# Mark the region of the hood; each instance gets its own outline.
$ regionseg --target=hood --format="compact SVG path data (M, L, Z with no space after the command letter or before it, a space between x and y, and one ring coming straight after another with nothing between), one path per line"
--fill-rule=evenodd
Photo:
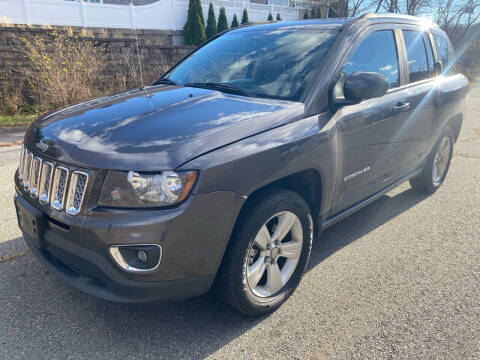
M43 154L47 157L66 163L82 167L103 169L150 171L173 169L198 156L225 145L295 120L303 115L304 107L302 103L277 100L253 98L227 94L212 90L162 85L144 89L140 89L75 105L43 116L33 123L27 131L24 141L27 147Z

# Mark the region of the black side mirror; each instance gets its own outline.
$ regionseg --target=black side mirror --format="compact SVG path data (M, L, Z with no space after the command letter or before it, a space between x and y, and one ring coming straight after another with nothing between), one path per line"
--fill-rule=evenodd
M380 97L386 94L389 87L388 81L386 77L378 73L370 72L362 72L358 71L353 73L346 78L343 91L344 93L345 99L354 102L358 102L362 100Z
M438 60L434 62L434 70L436 75L441 75L443 71L443 66L442 61Z

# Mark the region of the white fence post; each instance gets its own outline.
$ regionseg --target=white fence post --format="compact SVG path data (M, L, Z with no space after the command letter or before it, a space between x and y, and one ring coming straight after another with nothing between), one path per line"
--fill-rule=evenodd
M135 29L134 15L133 4L134 3L130 2L129 9L130 28L133 29Z
M87 20L86 16L85 5L83 0L80 0L81 13L82 25L84 28L88 27Z
M23 2L24 6L24 14L25 22L27 25L30 24L30 14L28 0L24 0Z
M175 26L176 18L175 14L176 8L176 2L175 0L171 0L172 3L171 8L171 19L170 30L175 30Z

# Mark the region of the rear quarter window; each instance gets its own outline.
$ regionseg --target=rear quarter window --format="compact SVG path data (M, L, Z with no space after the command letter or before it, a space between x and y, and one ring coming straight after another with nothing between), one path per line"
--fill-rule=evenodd
M454 53L449 41L447 39L443 34L433 33L433 37L435 45L437 52L438 59L442 62L443 73L448 75L452 75L456 73L456 69L454 67Z

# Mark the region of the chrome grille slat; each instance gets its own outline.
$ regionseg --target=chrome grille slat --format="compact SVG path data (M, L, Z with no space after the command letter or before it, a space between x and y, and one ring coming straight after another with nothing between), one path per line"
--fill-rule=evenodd
M23 175L24 173L23 182L24 190L27 191L29 190L30 182L31 171L31 167L33 159L33 154L30 152L26 151L25 157L24 160L24 168Z
M66 212L71 215L75 215L79 212L85 193L86 186L88 181L88 174L78 171L74 171L71 176L67 199Z
M50 206L56 210L62 210L65 203L65 194L66 186L68 178L68 169L60 166L55 168L55 172L53 176L52 193L51 197Z
M54 168L52 163L48 162L44 162L42 165L42 169L41 174L39 188L39 202L45 205L49 203L50 199L50 185L52 180L53 172Z
M22 147L20 157L20 162L18 170L18 177L21 182L23 179L23 171L25 151L25 147L23 144Z
M55 169L53 182L52 186L51 201L51 207L57 210L62 210L64 206L65 202L65 195L67 184L69 170L63 167L56 167Z
M40 177L40 173L42 169L42 161L39 157L35 157L31 166L30 187L30 195L35 199L38 195L38 190Z
M60 165L56 167L52 162L46 161L40 156L34 156L23 143L22 146L19 167L17 173L17 177L19 182L23 188L23 192L17 189L17 193L29 194L33 199L37 199L40 204L47 206L59 211L63 210L68 214L73 216L78 214L82 207L90 175L86 172L72 169L71 175L68 168Z

